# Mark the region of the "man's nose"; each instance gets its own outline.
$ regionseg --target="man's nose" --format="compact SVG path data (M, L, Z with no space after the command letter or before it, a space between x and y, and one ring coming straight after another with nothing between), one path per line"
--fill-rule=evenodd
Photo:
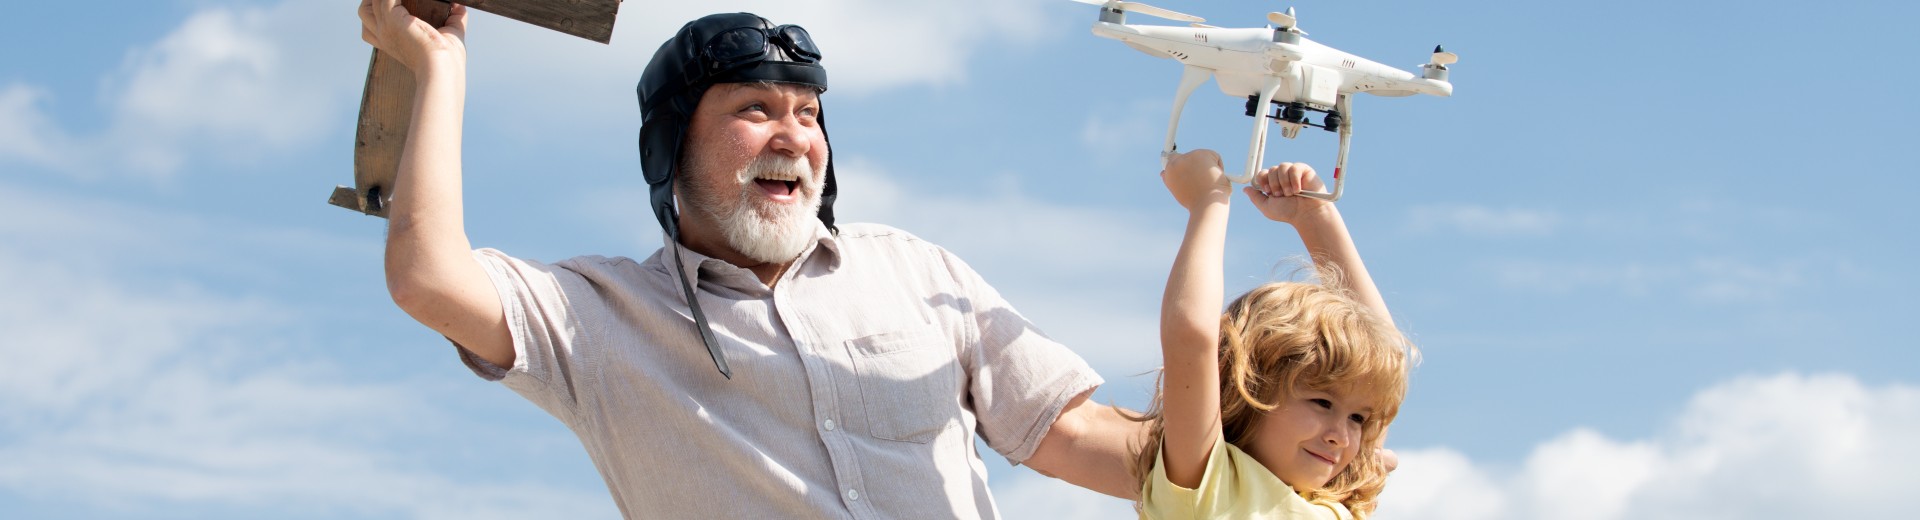
M789 114L776 120L774 131L769 144L775 151L789 157L797 158L805 156L810 150L811 145L810 132L810 127L803 123L799 115Z

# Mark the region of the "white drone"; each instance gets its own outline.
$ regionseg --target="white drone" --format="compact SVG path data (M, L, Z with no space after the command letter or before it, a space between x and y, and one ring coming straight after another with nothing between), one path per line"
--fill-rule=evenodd
M1223 28L1205 25L1201 18L1140 3L1115 0L1073 0L1102 7L1092 30L1095 35L1118 40L1149 55L1174 59L1185 65L1176 96L1162 156L1163 160L1176 150L1175 135L1184 106L1192 91L1212 76L1226 95L1247 99L1246 115L1256 117L1245 175L1229 178L1247 184L1262 164L1269 118L1281 126L1282 136L1294 139L1302 128L1311 126L1339 132L1340 140L1332 193L1306 192L1300 194L1333 202L1341 197L1352 128L1351 96L1359 91L1392 98L1422 93L1444 97L1452 94L1447 67L1459 58L1437 46L1419 76L1334 49L1305 38L1290 7L1286 13L1268 13L1273 26L1265 28ZM1192 23L1190 27L1125 24L1127 12ZM1325 113L1321 124L1312 124L1307 118L1308 111ZM1263 108L1274 105L1271 115Z

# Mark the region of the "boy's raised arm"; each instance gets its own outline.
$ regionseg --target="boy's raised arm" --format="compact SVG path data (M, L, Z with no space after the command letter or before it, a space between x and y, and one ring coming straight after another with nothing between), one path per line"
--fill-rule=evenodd
M1374 311L1391 326L1392 318L1377 287L1372 280L1335 204L1317 199L1297 196L1301 191L1321 191L1325 186L1311 167L1301 163L1284 163L1257 173L1251 184L1243 189L1253 204L1269 219L1292 224L1316 265L1336 267L1341 274L1340 282L1361 303Z
M398 0L364 0L359 7L363 39L408 67L416 79L413 114L395 181L385 256L386 275L391 298L409 315L487 361L510 368L515 358L500 302L488 275L474 258L464 229L461 190L461 147L466 57L464 46L466 7L455 4L445 26L437 29L408 13Z
M1171 156L1162 177L1175 199L1190 212L1189 223L1169 277L1162 305L1161 340L1163 355L1163 435L1161 453L1164 471L1170 482L1188 489L1197 488L1220 427L1218 348L1224 279L1223 255L1231 187L1223 172L1219 156L1208 149Z

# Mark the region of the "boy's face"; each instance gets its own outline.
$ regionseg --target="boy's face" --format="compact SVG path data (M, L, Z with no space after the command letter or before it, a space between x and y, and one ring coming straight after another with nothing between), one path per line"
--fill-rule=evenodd
M1343 387L1321 390L1300 387L1294 389L1276 408L1262 415L1253 426L1253 433L1242 448L1283 481L1301 493L1322 488L1349 465L1359 454L1363 423L1374 413L1372 405L1375 400L1362 389Z

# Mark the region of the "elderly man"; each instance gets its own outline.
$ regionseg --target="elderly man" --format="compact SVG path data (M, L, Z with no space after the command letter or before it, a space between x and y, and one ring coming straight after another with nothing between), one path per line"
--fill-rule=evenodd
M461 358L481 377L500 381L561 420L579 436L625 516L666 518L996 518L975 438L1012 461L1107 494L1132 498L1139 484L1126 473L1127 445L1139 441L1140 426L1087 398L1101 381L1078 356L1042 335L953 254L900 230L869 224L833 225L835 182L820 95L828 87L821 54L803 29L744 13L713 15L688 23L657 52L640 79L642 166L667 244L644 261L587 256L547 265L485 249L473 252L464 232L460 191L460 137L464 92L464 9L457 5L446 27L435 31L390 0L368 0L362 6L363 38L407 65L418 79L413 125L395 188L386 258L389 289L401 309L457 344Z

